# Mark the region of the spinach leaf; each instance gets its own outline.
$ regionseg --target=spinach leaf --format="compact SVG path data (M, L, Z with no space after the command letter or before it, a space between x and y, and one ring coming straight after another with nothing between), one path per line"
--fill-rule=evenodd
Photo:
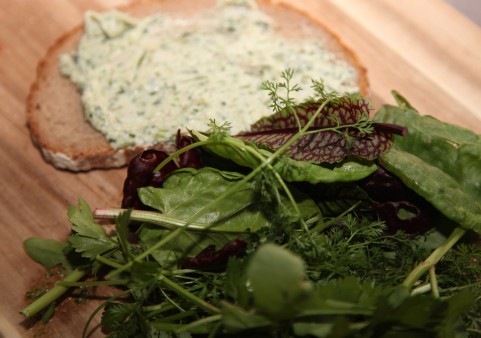
M380 163L389 171L400 178L408 187L427 200L443 214L463 227L481 233L481 203L470 194L466 192L463 188L455 179L438 167L430 165L418 157L405 151L398 150L394 148L389 152L380 158Z
M286 182L307 182L311 184L326 183L349 182L359 181L373 173L377 170L377 165L371 162L344 161L331 168L313 164L306 162L293 160L283 156L278 162L274 164L274 168Z
M307 182L313 184L321 183L348 182L357 181L366 177L376 171L377 165L370 161L364 161L346 160L330 167L324 166L303 161L299 161L286 156L279 156L273 163L274 170L287 182ZM215 134L211 143L204 145L205 149L223 158L228 159L239 165L253 169L259 166L263 160L271 156L272 152L263 148L259 148L254 144L225 134L223 135ZM192 132L195 138L200 141L205 141L211 138L195 131Z
M472 143L481 144L481 136L470 130L460 127L456 125L444 122L434 117L428 115L420 116L418 111L403 97L398 92L394 91L392 93L398 104L398 107L390 105L383 106L374 118L375 122L386 119L386 121L394 121L399 123L399 125L407 126L410 128L409 132L412 133L416 128L420 131L424 130L428 130L430 135L436 135L439 137L459 143ZM403 112L402 114L398 114L400 108ZM399 139L395 142L398 143Z
M198 170L185 167L167 178L162 188L147 187L139 189L139 195L143 203L166 214L182 220L187 220L192 216L204 210L205 206L214 200L228 188L242 179L243 175L232 172L219 171L213 168L205 168ZM212 225L218 230L224 229L230 231L237 230L238 232L255 231L270 224L263 214L262 209L257 208L258 203L255 192L249 184L245 184L220 204L211 209L204 212L195 220L196 223L203 224L207 227Z
M188 220L195 215L199 215L194 222L215 227L216 231L243 232L255 232L264 227L269 227L272 223L265 211L265 203L257 193L252 183L244 183L225 199L209 210L205 210L205 206L211 202L228 189L239 182L244 176L238 173L218 170L214 168L207 167L199 170L188 168L178 170L167 178L162 188L145 187L139 190L139 195L143 203L160 211L165 214L173 216L181 220ZM304 195L297 194L298 198L298 205L302 213L302 218L309 218L315 216L319 211L315 203ZM289 209L289 204L285 198L285 207Z
M460 127L442 122L430 116L422 116L407 103L405 99L393 93L402 106L398 107L387 105L381 108L375 117L376 121L398 124L407 127L409 131L408 135L401 137L395 136L393 149L379 158L380 164L397 176L410 188L430 202L443 214L463 227L481 233L481 136Z
M162 188L146 187L139 190L140 199L144 204L160 211L164 214L185 221L192 219L200 229L196 230L187 229L180 235L168 243L153 255L157 260L163 264L177 260L188 251L188 254L194 255L198 253L208 245L213 244L218 248L239 237L247 236L251 233L273 226L273 217L276 206L262 199L257 192L253 183L239 183L245 176L234 172L223 171L213 168L207 167L200 169L185 168L178 170L167 177ZM298 203L297 206L301 213L300 217L307 219L319 215L319 210L315 202L297 191L294 195ZM166 235L168 231L157 228L153 225L143 225L139 235L141 239L147 246L151 246ZM225 199L218 203L214 203L212 208L206 210L206 205L214 201L228 189L238 184L237 189ZM292 213L288 198L281 195L282 208ZM202 231L215 228L215 231Z
M414 110L390 106L383 106L375 118L385 122L400 124L407 127L409 131L408 135L401 137L395 137L395 148L408 152L417 156L427 163L441 169L453 178L463 189L477 198L481 198L481 136L463 128L440 121L430 116L422 116Z

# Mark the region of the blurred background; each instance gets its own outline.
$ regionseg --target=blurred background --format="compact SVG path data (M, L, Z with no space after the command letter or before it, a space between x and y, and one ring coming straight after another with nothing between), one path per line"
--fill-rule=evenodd
M445 0L450 4L469 18L478 25L481 26L481 0Z

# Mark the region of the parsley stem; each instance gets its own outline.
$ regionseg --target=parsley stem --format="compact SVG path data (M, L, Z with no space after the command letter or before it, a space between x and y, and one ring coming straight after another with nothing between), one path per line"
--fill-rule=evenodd
M166 302L162 302L162 303L151 305L146 305L142 307L142 311L147 313L148 311L149 313L149 317L151 313L156 314L164 312L170 310L175 309L175 306L170 303Z
M182 311L175 314L169 316L165 316L161 318L156 320L158 322L170 322L177 321L181 319L185 319L185 318L194 316L197 313L196 310L185 310L187 311Z
M434 298L439 298L440 296L437 280L437 278L435 272L435 266L432 266L429 270L430 283L432 290L432 294Z
M220 309L198 297L184 288L178 284L169 279L165 275L161 275L159 278L163 285L176 292L180 295L196 304L202 308L209 312L215 313L219 313Z
M185 325L174 331L177 333L185 332L186 331L190 331L194 328L200 327L205 325L206 324L217 321L221 321L222 315L218 314L219 315L214 315L209 317L203 318L191 323Z
M466 232L465 228L457 227L453 231L443 244L442 244L436 249L435 249L427 259L414 268L411 272L406 278L402 284L404 286L411 289L421 276L428 271L439 262L439 261L459 240Z
M69 288L68 286L63 286L57 283L53 288L20 311L21 314L28 318L34 316L52 303L63 295ZM67 275L63 280L65 282L77 282L85 275L84 271L76 269Z
M75 281L67 281L63 280L58 282L57 285L68 287L85 287L98 286L102 286L109 285L107 286L116 285L122 285L127 284L128 281L119 279L120 280L112 280L106 281L108 280L94 281L81 282Z
M183 327L186 324L181 324L167 323L152 321L151 324L152 327L160 331L173 332L175 332ZM197 328L192 328L190 331L191 334L209 334L210 332L210 328L208 327L195 327Z
M106 265L117 269L118 268L122 267L122 265L118 263L104 257L100 255L97 255L95 259L101 263Z
M426 283L412 290L411 295L415 295L427 293L427 292L431 291L432 288L430 283Z
M169 230L173 230L176 228L183 227L188 229L201 231L205 230L207 225L193 222L189 222L178 219L156 211L132 210L129 218L133 221L146 222L150 224L161 226ZM113 219L118 216L127 209L114 208L102 209L95 209L93 214L96 219ZM214 228L209 230L213 232L235 233L239 233L239 231L225 228L219 228Z

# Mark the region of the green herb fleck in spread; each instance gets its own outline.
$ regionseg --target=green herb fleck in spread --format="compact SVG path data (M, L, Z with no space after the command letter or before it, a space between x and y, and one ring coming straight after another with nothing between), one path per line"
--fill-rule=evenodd
M327 50L320 39L290 40L278 36L271 18L256 8L255 1L246 0L239 2L221 1L218 6L200 16L188 19L172 18L162 12L140 20L116 11L102 13L88 12L85 17L85 32L76 51L70 54L63 54L60 59L61 71L79 86L86 116L94 127L104 133L115 149L134 144L149 145L170 138L179 127L200 130L206 129L205 120L214 119L220 122L229 120L237 129L232 132L244 131L261 117L270 114L269 97L259 89L263 81L278 81L280 72L289 67L295 71L300 86L304 89L297 98L301 101L314 93L309 90L312 77L323 78L327 88L341 92L357 92L357 74L350 65L337 59L335 54Z

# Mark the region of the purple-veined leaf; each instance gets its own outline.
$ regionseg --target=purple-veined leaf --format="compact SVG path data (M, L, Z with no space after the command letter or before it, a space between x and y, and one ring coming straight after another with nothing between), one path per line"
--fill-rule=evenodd
M312 126L319 128L337 127L338 122L342 125L352 125L360 121L369 117L370 105L369 100L357 95L339 97L330 102L324 107L322 112L317 116ZM298 127L295 116L291 111L285 109L280 112L263 118L250 127L252 132L265 131L270 131L274 129L289 129ZM296 112L302 128L311 118L324 101L322 100L310 100L293 107Z
M384 131L381 125L369 124L370 101L357 95L338 97L325 105L315 119L306 133L286 149L286 154L296 160L305 161L313 163L337 163L348 157L355 157L369 160L373 160L390 148L393 140L391 132ZM274 150L278 149L285 144L305 126L325 101L319 100L317 101L308 101L293 107L295 114L290 110L285 109L270 116L261 119L253 125L250 132L240 134L236 137L261 145L265 145Z

